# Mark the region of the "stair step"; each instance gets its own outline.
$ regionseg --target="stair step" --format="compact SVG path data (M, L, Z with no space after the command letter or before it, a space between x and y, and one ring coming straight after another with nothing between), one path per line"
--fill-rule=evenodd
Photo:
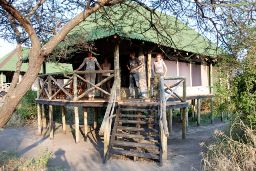
M144 121L130 120L119 120L118 122L126 123L135 124L146 124L148 123Z
M152 159L160 160L158 159L160 158L159 155L149 153L145 153L141 152L142 153L136 152L134 152L125 150L115 149L110 150L112 151L112 153L119 155L133 156L145 158Z
M142 128L131 127L121 126L117 126L118 131L119 130L134 131L142 131L146 132L146 131L158 133L159 131L155 129L147 128L148 129Z
M118 146L131 147L138 148L138 147L140 148L153 150L160 151L160 149L158 145L154 144L142 143L132 142L120 141L116 140L114 141L113 142L113 146L117 145Z
M131 111L138 112L156 112L159 110L155 109L148 109L134 108L128 108L122 107L121 106L120 111L133 112Z
M120 133L115 134L116 137L133 138L134 138L146 140L159 140L159 136L153 136L155 137L151 136L146 136L135 134Z
M121 117L123 118L127 117L125 118L145 118L148 116L144 115L130 114L121 114Z

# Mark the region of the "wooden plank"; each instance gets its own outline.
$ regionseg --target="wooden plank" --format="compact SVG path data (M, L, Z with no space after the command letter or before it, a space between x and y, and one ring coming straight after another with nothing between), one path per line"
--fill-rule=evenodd
M136 139L151 140L159 140L159 136L158 135L156 136L144 136L139 134L135 134L121 133L116 133L115 136L117 137L132 138Z
M130 114L121 114L121 117L124 118L139 118L137 117L143 118L147 118L147 116L146 115L142 115Z
M127 124L146 124L146 122L145 121L131 120L119 120L119 122Z
M39 77L43 78L49 76L66 76L76 74L83 75L87 74L91 74L96 73L96 74L109 73L114 73L114 70L86 70L84 71L76 71L67 73L59 72L45 74L41 74Z
M75 135L76 143L79 143L80 139L79 132L79 114L78 107L76 106L74 107L75 119Z
M62 86L60 85L59 84L52 76L50 76L51 78L59 88L54 94L51 98L52 99L61 91L62 91L67 95L68 95L70 99L72 96L69 92L68 92L63 88L65 87L69 84L70 84L71 79L69 79L67 83Z
M84 134L87 140L88 132L88 115L87 108L83 107L84 121Z
M112 152L115 154L119 155L134 156L144 158L159 160L159 155L154 154L150 153L136 152L124 150L118 149L112 149Z
M66 111L65 106L61 106L62 122L62 128L64 133L66 134Z
M120 108L121 112L129 112L133 111L142 112L156 112L159 110L155 109L146 109L132 108L121 108L121 110Z
M53 106L51 105L49 105L49 110L48 108L49 112L49 121L50 135L50 139L53 139L54 137L54 130L53 115Z
M113 145L116 146L130 147L134 147L138 148L137 147L145 149L157 150L161 149L159 148L159 144L154 144L144 143L128 142L115 140L114 142L113 140Z
M73 76L73 94L74 92L73 97L74 95L73 100L76 101L78 100L78 93L77 80L77 76L75 73Z
M132 131L140 131L149 132L147 131L158 133L159 131L155 129L147 128L139 128L133 127L121 126L117 126L118 131L119 130Z

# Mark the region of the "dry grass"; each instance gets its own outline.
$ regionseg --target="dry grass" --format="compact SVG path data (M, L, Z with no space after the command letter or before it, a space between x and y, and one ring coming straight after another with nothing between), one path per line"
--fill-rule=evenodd
M0 151L0 171L18 170L23 171L43 170L47 170L47 164L52 155L51 153L47 151L42 155L36 158L30 158L20 157L16 154L11 152L2 151L1 153Z
M215 140L213 144L206 146L207 150L203 155L203 163L202 170L209 171L256 171L256 135L255 131L250 128L246 126L241 122L237 123L238 124L233 124L228 135L220 131L215 131Z

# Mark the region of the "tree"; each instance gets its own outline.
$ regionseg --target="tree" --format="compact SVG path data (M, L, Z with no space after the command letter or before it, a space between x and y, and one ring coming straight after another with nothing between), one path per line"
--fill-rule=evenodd
M92 0L84 1L71 1L67 4L59 4L64 6L63 11L69 9L77 9L77 3L81 3L84 9L64 24L60 31L51 36L50 36L49 32L54 32L55 25L50 27L51 23L48 21L53 21L57 15L53 16L50 16L51 12L55 12L59 8L53 9L57 6L52 5L45 0L40 0L35 3L33 7L29 1L12 1L0 0L1 26L12 28L8 31L6 31L7 38L10 39L15 38L19 47L24 43L30 45L31 49L29 53L29 67L22 80L18 85L17 83L17 79L13 79L11 87L11 91L8 91L2 107L1 106L0 121L0 127L3 127L7 123L16 107L19 103L21 99L30 88L36 79L41 67L42 63L53 50L65 37L72 29L93 13L94 13L101 8L123 2L123 0L106 0L90 1ZM21 64L20 61L17 65L17 71L14 76L18 75ZM45 4L48 8L47 9L43 8ZM48 30L45 26L49 26Z

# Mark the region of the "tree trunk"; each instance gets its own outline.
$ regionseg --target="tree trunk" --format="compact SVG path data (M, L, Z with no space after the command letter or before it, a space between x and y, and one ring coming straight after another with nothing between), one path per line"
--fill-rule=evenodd
M31 87L35 80L36 80L37 76L40 71L42 63L43 63L44 59L43 57L39 57L35 59L37 60L31 60L29 63L30 66L28 70L24 76L21 82L17 86L7 93L3 106L0 109L1 113L0 114L0 128L1 128L8 122L11 117L13 112L19 103L22 98Z

